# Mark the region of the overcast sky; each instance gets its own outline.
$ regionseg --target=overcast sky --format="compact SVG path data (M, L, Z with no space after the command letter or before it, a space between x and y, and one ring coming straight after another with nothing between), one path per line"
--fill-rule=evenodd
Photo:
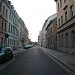
M47 18L52 15L56 13L56 2L55 4L54 0L9 0L13 3L11 4L14 5L15 9L19 15L23 20L24 21L26 26L29 31L29 34L31 38L31 40L35 42L36 41L37 41L39 33L40 29L41 30L44 23Z

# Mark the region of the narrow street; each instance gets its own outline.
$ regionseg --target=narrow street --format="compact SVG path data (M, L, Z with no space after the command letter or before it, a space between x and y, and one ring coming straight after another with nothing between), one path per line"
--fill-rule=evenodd
M51 59L43 52L42 52L41 48L37 47L32 47L34 48L27 49L22 52L14 57L14 60L7 66L1 71L0 70L0 75L68 75L61 67L56 64L58 63L56 63Z

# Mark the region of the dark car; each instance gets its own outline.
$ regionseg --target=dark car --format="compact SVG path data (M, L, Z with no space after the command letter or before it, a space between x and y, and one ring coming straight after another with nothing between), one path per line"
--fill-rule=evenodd
M0 48L0 63L2 63L13 58L13 51L11 47L3 47L5 48Z

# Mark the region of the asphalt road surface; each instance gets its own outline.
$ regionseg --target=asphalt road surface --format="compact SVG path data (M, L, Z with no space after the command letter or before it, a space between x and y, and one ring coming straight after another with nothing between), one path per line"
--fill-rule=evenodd
M0 70L0 75L69 75L59 66L49 57L43 52L42 53L41 48L37 47L34 47L26 50L25 50L19 54L15 56L13 61L1 71Z

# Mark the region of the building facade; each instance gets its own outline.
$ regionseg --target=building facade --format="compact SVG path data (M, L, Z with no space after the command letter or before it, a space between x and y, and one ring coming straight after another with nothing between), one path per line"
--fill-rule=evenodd
M29 33L27 28L26 28L25 24L21 18L19 19L20 25L20 46L24 47L26 45L29 43L29 38L28 37Z
M41 48L41 41L42 37L41 34L41 30L39 33L38 39L38 43Z
M46 29L46 47L52 49L57 50L57 18L53 18L55 19L51 20Z
M8 21L8 1L6 0L0 0L0 47L6 46L7 44L7 36L6 38L7 34L7 27L8 23L7 25Z
M47 49L49 44L50 44L48 40L48 37L50 37L50 34L48 34L50 30L49 28L47 32L47 29L51 21L55 18L56 18L57 14L55 14L53 15L48 17L46 21L45 19L45 22L39 35L39 39L38 37L39 41L39 45L42 47L47 47Z
M46 20L45 21L45 22L39 35L39 45L42 47L46 47L46 29L47 25L46 24L48 19Z
M19 17L16 11L15 9L14 11L14 6L10 4L12 3L9 1L8 2L9 6L8 15L8 23L7 32L9 36L7 39L7 46L11 46L14 50L15 49L21 45L19 45L20 39L20 32L19 34L20 29L19 22Z
M58 50L65 52L71 53L75 53L75 0L54 0L56 1L57 11L57 34L58 46Z
M22 47L22 46L28 43L28 30L25 25L24 22L19 16L14 8L14 7L11 3L11 1L7 0L0 0L0 47L9 46L13 48L14 49L19 48L17 47ZM24 39L22 43L21 42L21 37ZM24 44L23 43L24 41Z

